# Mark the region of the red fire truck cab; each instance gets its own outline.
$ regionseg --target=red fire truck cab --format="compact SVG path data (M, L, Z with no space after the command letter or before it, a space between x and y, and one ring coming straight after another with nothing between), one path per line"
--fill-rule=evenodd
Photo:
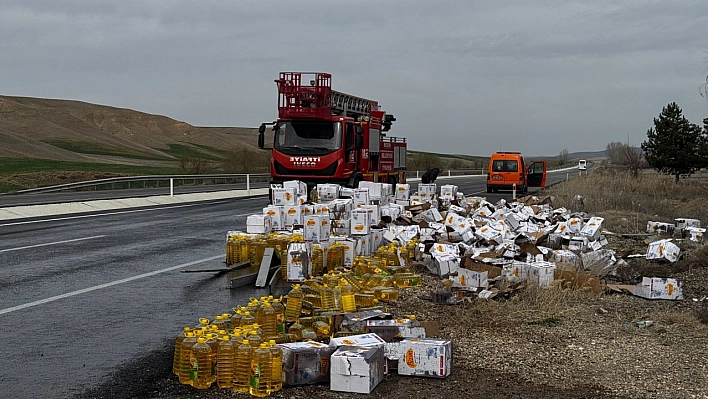
M272 185L288 180L301 180L310 186L320 183L337 183L356 188L359 182L363 180L395 184L405 182L407 144L405 138L390 137L386 134L395 118L381 110L377 102L331 90L331 75L327 73L297 72L282 72L276 82L279 96L278 119L274 122L260 124L258 146L265 149L265 138L266 126L272 126L273 136L271 166Z

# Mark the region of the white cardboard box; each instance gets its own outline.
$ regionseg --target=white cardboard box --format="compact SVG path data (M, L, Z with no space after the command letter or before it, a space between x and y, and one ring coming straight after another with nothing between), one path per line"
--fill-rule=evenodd
M388 343L385 348L387 357L394 360L398 360L398 374L404 375L440 378L444 378L450 375L452 370L452 342L443 340L424 338L426 339L414 339L406 339L396 343Z
M643 277L642 283L634 288L634 294L649 299L660 299L679 300L683 299L682 284L675 279L666 278L668 279Z
M682 228L693 227L700 228L701 226L701 221L697 219L678 218L674 220L677 228Z
M550 286L554 279L554 272L556 268L556 264L549 262L541 261L531 263L528 274L529 274L529 279L536 282L540 287L546 287Z
M330 359L331 367L330 390L334 391L362 393L366 394L371 393L376 386L383 380L385 364L384 350L383 346L373 347L357 347L343 346L336 350Z
M310 248L308 243L290 243L288 247L287 260L287 274L289 282L301 282L310 275L310 264L309 260L310 254Z
M677 245L673 244L669 238L665 240L661 240L650 243L647 251L646 258L647 260L658 259L665 259L671 262L675 262L678 260L680 249Z
M406 201L409 199L410 195L410 185L408 184L402 184L398 183L400 184L396 184L395 191L395 200L401 200Z
M383 339L387 342L392 342L396 338L425 338L426 336L425 327L413 325L411 319L389 319L387 320L367 320L366 331L368 333L374 333Z
M385 344L385 340L384 340L375 333L369 333L365 334L361 334L344 337L335 337L330 339L329 345L337 347L340 346L358 346L362 347L375 346L382 346Z
M349 219L351 216L351 212L354 207L353 205L354 201L350 198L335 199L328 204L329 208L329 215L330 219Z
M285 229L285 222L284 211L283 206L270 206L263 208L263 214L267 215L271 218L271 222L272 230L281 230Z
M452 200L456 199L457 192L458 190L458 186L454 185L442 185L441 188L441 192L440 197L441 199Z
M291 181L287 181L283 182L283 188L294 188L296 196L306 196L308 195L307 188L307 184L301 181L295 180L289 180Z
M325 240L322 233L322 225L323 217L318 215L311 215L303 217L303 236L305 241L308 242L318 243ZM330 237L327 233L327 239ZM330 219L326 219L327 223Z
M362 209L367 211L369 214L369 222L370 226L373 226L378 224L381 218L380 217L380 209L378 205L362 205L357 209Z
M271 190L272 194L272 205L280 206L285 205L296 205L297 196L295 188L289 187L291 188L274 188Z
M270 216L266 215L248 215L246 225L247 229L247 233L254 234L266 234L271 232L272 227L271 220Z
M351 211L351 235L368 235L370 232L370 216L368 210L364 209L356 209Z
M326 382L330 380L330 358L336 349L328 345L321 343L312 341L310 342L302 342L286 343L277 345L283 350L282 377L284 385L291 386L305 385Z
M458 268L456 276L450 276L449 279L452 280L452 286L465 289L471 289L482 288L486 289L488 286L488 271L478 272L462 268Z
M295 225L299 225L302 224L301 205L287 205L283 207L285 219L285 228L291 228Z
M592 241L599 239L601 231L601 225L605 218L597 217L591 217L588 221L582 228L580 232L581 235L588 237L589 240Z
M339 198L339 193L341 185L336 184L325 183L327 184L317 184L318 201L323 202L329 202Z
M353 203L353 207L356 208L362 205L368 205L370 202L370 197L369 190L365 188L354 189Z

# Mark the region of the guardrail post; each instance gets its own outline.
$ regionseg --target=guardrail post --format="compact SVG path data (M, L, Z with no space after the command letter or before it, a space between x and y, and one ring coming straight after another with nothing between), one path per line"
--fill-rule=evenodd
M246 185L247 195L251 196L250 195L250 174L247 174L246 177Z
M170 179L170 196L173 196L174 194L174 184L173 180L175 179L171 178Z
M420 171L416 170L416 178L419 178L419 172Z
M448 177L451 177L451 171L452 170L448 169Z

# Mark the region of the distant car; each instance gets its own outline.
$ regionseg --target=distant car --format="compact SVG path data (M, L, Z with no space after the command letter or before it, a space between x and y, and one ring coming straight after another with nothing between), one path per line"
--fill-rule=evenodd
M579 164L578 166L581 171L587 170L587 164L586 160L579 160Z

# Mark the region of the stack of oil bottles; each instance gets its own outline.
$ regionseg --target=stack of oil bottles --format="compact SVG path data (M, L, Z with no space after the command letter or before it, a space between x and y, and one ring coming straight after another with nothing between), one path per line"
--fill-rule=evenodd
M359 333L339 331L332 335L334 318L337 314L384 308L384 304L399 300L399 289L420 286L421 276L411 271L408 265L413 256L414 241L406 246L387 245L380 247L372 256L356 256L351 268L345 268L342 247L336 243L327 248L327 261L324 262L323 247L315 244L312 249L312 277L292 286L284 305L283 298L266 297L254 298L245 306L234 307L233 312L217 315L213 319L201 318L195 327L186 327L176 339L172 372L178 376L180 382L201 389L207 389L215 383L218 387L262 397L282 389L282 351L276 344L311 340L326 342L332 336L352 335ZM269 236L231 235L227 242L227 263L233 264L244 261L258 262L265 248L287 249L290 242L302 242L302 235L294 234L287 236L274 234Z

